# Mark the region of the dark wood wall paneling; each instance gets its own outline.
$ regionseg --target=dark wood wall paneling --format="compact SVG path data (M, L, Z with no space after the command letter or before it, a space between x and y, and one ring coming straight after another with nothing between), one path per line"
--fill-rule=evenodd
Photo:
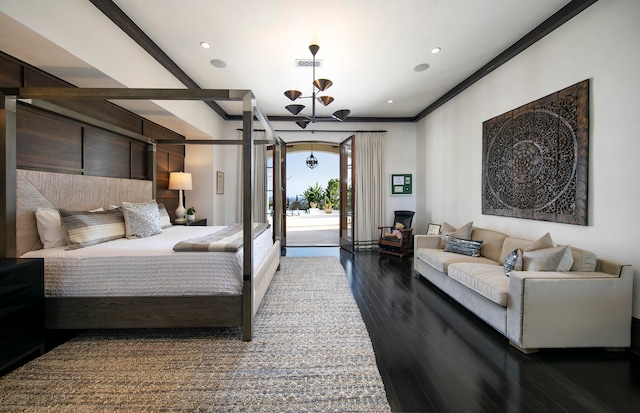
M157 162L156 167L156 174L157 180L156 185L157 189L156 198L158 202L163 202L172 220L176 218L175 211L179 203L179 191L172 190L168 190L169 176L169 172L184 171L184 155L182 152L184 147L173 145L165 145L159 144L156 148L156 158Z
M145 143L26 105L20 104L17 113L17 167L28 169L46 170L66 173L137 179L153 179L149 174L149 151ZM94 101L54 100L53 103L153 139L157 141L183 139L183 136L132 113L107 101ZM5 54L0 52L0 87L74 87L60 79ZM156 168L158 202L164 202L171 214L178 204L178 191L168 191L169 171L184 171L184 147L177 145L160 145L161 149L156 151L156 163L164 166Z
M82 138L82 128L80 124L63 119L52 117L38 110L20 105L17 110L16 124L17 134L17 168L55 171L74 174L79 174L83 173Z

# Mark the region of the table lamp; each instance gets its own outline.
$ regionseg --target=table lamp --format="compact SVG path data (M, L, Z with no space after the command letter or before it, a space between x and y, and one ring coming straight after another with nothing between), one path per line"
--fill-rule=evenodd
M168 190L179 190L179 205L175 212L176 214L176 220L181 222L185 220L186 211L183 204L183 190L192 190L192 178L190 173L178 172L170 172L169 183Z

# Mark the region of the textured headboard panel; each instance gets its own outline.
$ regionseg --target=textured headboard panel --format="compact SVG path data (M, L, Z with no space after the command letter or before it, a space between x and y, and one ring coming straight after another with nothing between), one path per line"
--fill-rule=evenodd
M17 255L20 256L29 251L43 248L38 235L35 216L35 211L39 208L63 208L71 210L89 210L101 207L106 209L111 205L120 205L122 201L133 202L147 202L152 200L152 181L100 177L46 172L18 169L17 173L16 220L16 241Z

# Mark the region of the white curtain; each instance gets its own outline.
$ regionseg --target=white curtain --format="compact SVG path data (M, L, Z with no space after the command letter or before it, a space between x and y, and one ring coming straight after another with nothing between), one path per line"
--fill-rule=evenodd
M266 192L267 188L266 181L266 146L262 145L256 145L253 150L254 165L253 172L253 187L252 200L253 216L254 222L266 222L267 216L267 205ZM237 172L239 177L238 204L240 207L237 216L240 223L243 215L241 213L244 207L242 193L242 174L243 170L242 165L242 147L240 146L238 152L238 168ZM254 131L254 140L264 140L266 135L264 131ZM242 139L242 131L240 131L240 139Z
M368 132L364 133L356 133L354 145L355 159L355 194L356 198L355 209L355 229L354 233L355 249L360 250L376 248L379 235L378 226L383 225L384 203L385 196L384 191L383 155L382 145L383 133L375 132Z

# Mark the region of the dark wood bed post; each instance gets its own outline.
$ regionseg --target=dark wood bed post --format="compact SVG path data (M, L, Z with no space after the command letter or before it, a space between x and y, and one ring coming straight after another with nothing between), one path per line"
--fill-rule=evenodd
M246 341L251 341L253 334L253 296L252 292L253 272L253 238L252 234L253 230L252 202L253 182L253 115L252 93L248 91L243 98L243 135L242 158L242 189L243 209L242 213L243 229L243 339Z
M153 181L153 197L155 197L155 152L156 148L154 140L75 112L46 102L46 98L73 99L198 100L205 101L226 100L243 101L243 140L213 140L167 141L163 140L163 144L204 144L208 145L227 144L243 146L243 210L242 214L243 228L243 281L241 311L241 319L244 340L251 341L253 333L254 296L252 195L254 186L253 177L253 146L272 143L278 147L281 143L269 121L256 104L254 94L249 90L159 89L84 88L3 88L0 103L0 166L6 173L0 184L4 189L0 199L0 229L2 233L0 240L0 253L3 257L16 255L16 103L18 97L32 100L31 104L144 142L149 145L149 171ZM255 142L253 133L254 117L265 127L268 139L264 141ZM175 297L159 297L149 299L160 309L166 309L168 302ZM279 211L274 212L274 240L280 242ZM77 302L102 300L90 298L59 300L60 301ZM274 208L283 207L276 196ZM230 325L226 319L215 325ZM227 298L215 300L222 306ZM275 168L276 178L279 183L279 169ZM135 323L124 328L140 326ZM274 192L280 192L280 187L274 188ZM104 327L115 328L110 323ZM193 312L198 310L186 305ZM129 302L130 298L124 297L125 302ZM142 308L151 308L143 303ZM139 302L149 301L146 297ZM235 300L241 297L230 297ZM183 301L178 296L177 301ZM108 298L107 302L114 301Z
M7 96L0 93L0 168L4 173L0 183L0 257L16 257L16 96Z

